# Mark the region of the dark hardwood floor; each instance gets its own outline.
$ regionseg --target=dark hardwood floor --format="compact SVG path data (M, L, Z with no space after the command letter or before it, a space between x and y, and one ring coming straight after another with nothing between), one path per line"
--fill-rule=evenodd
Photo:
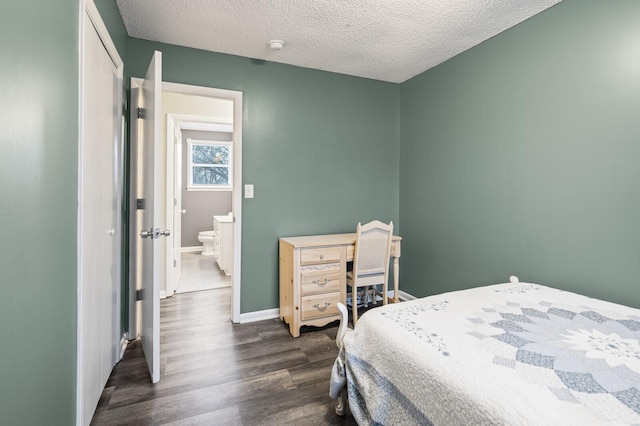
M331 367L338 352L335 342L337 324L321 329L303 332L300 338L291 337L287 326L277 319L244 324L230 323L230 288L212 290L178 294L161 302L161 381L154 386L151 382L139 340L130 343L122 360L115 368L106 386L92 421L94 425L352 425L356 422L350 414L342 418L334 413L335 401L328 396Z

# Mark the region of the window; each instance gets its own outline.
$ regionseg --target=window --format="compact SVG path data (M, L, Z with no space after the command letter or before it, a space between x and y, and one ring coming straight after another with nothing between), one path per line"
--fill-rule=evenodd
M232 190L233 161L232 160L232 142L214 141L210 141L187 139L188 145L188 179L187 190L200 190L204 191L211 190Z

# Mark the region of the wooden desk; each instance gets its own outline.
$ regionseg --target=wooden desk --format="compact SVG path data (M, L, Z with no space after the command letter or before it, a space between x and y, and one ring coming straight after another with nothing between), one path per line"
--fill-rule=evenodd
M300 334L300 327L304 325L322 326L340 318L336 303L341 302L346 305L346 262L353 261L356 233L340 234L279 238L279 259L280 318L289 324L291 335L297 338ZM399 260L401 253L401 237L393 236L391 254L393 258L393 274L394 294L392 302L399 302Z

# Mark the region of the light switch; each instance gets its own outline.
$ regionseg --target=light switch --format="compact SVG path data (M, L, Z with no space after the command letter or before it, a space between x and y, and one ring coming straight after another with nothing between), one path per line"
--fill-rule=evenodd
M254 198L254 185L252 184L245 184L244 189L245 194L245 198Z

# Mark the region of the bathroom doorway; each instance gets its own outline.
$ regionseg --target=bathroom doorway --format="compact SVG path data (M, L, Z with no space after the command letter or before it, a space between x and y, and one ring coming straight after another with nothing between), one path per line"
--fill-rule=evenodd
M233 169L233 127L232 123L233 105L229 100L211 98L207 105L208 112L214 112L216 116L201 116L167 113L167 145L174 148L174 193L173 217L174 222L173 275L167 286L167 298L172 294L208 290L232 286L233 232L233 215L232 202L233 180L231 176ZM175 94L165 93L162 98L167 110L178 109L186 98L175 99Z
M165 257L165 290L160 297L169 297L178 292L207 288L231 287L226 293L231 297L231 321L240 322L240 282L241 180L241 92L230 91L163 82L162 91L167 147L166 165L167 173L166 215L168 224L173 224L173 238L167 241ZM188 188L188 165L189 141L208 141L229 143L231 152L230 187L225 190L201 191ZM198 238L200 231L213 231L213 216L224 216L229 221L231 240L226 243L226 251L231 250L231 264L226 267L226 274L219 265L218 258L201 255L202 243ZM198 207L197 197L205 194L209 208ZM181 286L181 281L185 281L187 286Z

